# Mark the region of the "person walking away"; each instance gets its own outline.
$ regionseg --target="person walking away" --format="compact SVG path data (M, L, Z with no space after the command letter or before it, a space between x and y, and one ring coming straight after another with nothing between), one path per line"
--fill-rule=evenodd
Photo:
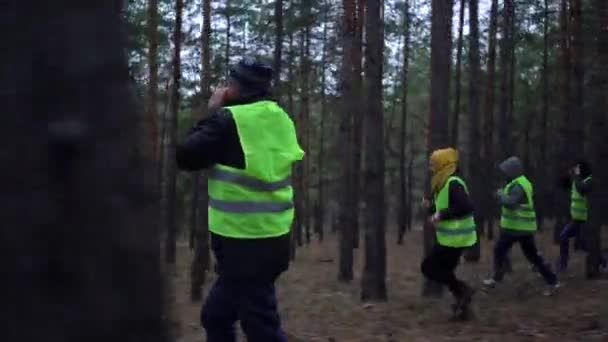
M511 157L499 164L499 169L507 179L508 183L503 189L497 191L496 196L502 211L500 223L500 235L494 247L494 269L492 277L483 281L484 285L489 288L495 287L496 283L502 281L504 274L503 264L506 256L515 242L519 243L522 251L526 258L539 272L549 287L543 293L551 296L559 287L558 279L539 253L535 242L534 235L537 230L537 222L533 198L533 185L524 174L522 161L517 157Z
M456 277L455 272L462 254L464 250L474 245L477 241L477 235L472 206L467 187L463 179L456 174L458 162L458 151L451 148L436 150L431 154L430 161L432 198L432 202L425 200L425 205L429 210L431 215L429 220L435 227L437 241L430 254L422 261L421 270L425 277L447 286L454 297L456 302L452 305L454 318L467 319L469 312L469 307L474 291L470 286Z
M570 173L571 182L570 197L570 216L571 220L564 228L559 236L560 246L560 255L557 264L557 271L564 274L567 270L569 258L569 247L571 239L578 236L583 230L587 221L589 207L588 202L588 198L592 189L592 176L591 167L588 162L581 160L575 164ZM602 255L601 260L602 267L606 268L607 264L606 260ZM583 238L583 249L587 249Z
M235 323L239 322L249 342L283 342L288 341L281 327L274 284L279 275L287 270L289 262L290 228L294 216L293 191L290 181L292 164L302 159L304 154L298 143L294 124L288 115L270 96L270 87L273 71L269 65L247 57L231 68L227 87L216 90L209 102L210 116L197 123L177 149L176 154L177 164L180 169L190 171L210 169L208 184L209 205L208 215L211 244L216 260L217 279L210 291L201 311L201 321L207 335L207 342L236 342Z

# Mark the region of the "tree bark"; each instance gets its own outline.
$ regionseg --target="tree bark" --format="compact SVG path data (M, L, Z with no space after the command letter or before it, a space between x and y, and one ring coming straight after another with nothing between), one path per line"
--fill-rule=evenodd
M194 233L194 256L191 267L191 301L202 301L202 289L205 282L207 273L210 268L210 262L209 239L207 207L208 202L207 185L207 178L205 174L195 174L194 178L198 184L195 184L194 193L202 192L202 196L193 196L192 208L197 211L193 221L193 227L191 228ZM210 96L211 70L210 66L211 26L211 9L210 0L203 0L202 12L203 22L203 26L201 38L202 53L201 54L201 94L203 99L208 99ZM202 116L207 115L205 100L201 106Z
M349 145L342 142L351 140L352 116L353 111L354 95L353 85L354 77L354 66L352 62L351 55L354 45L356 30L355 0L343 0L344 14L343 12L342 35L343 52L340 83L341 107L338 144L339 148L339 159L342 165L348 165L342 169L341 183L338 200L339 248L339 264L338 281L348 282L353 280L353 218L351 214L352 202L351 190L353 173L350 155L352 151Z
M168 125L168 144L166 174L166 191L167 209L165 226L167 230L167 235L165 243L165 261L174 266L176 259L176 242L178 230L177 218L176 174L175 150L178 126L178 117L180 104L181 58L182 18L183 0L176 0L175 5L176 17L173 35L173 41L174 47L172 65L172 73L173 83L171 91L171 102L170 119Z
M273 65L274 73L274 86L273 88L275 97L276 96L279 100L281 96L281 87L280 83L281 79L282 54L283 42L283 0L276 0L275 3L274 16L275 26L275 40L274 61Z
M366 194L365 228L365 262L361 282L361 301L387 301L386 281L385 200L385 169L383 137L384 123L382 99L383 54L384 40L384 19L382 13L383 1L371 1L367 6L366 29L366 62L365 66L367 103L365 117L365 161L364 174Z
M228 70L230 66L231 43L231 39L232 13L231 0L226 0L224 9L225 11L226 25L225 48L225 70Z
M499 157L501 160L512 155L513 151L512 145L510 120L509 113L510 106L511 66L511 54L513 42L512 27L514 0L504 0L502 27L502 36L500 50L501 78L500 89L499 129L499 140L500 152Z
M405 157L407 138L408 100L408 81L409 59L410 33L410 1L406 0L404 4L404 11L403 15L404 25L403 52L402 91L401 97L402 101L402 112L400 132L399 165L399 228L397 241L399 245L403 244L404 235L407 229L409 220L408 211L410 204L408 201L408 195L406 167L406 157ZM409 159L413 158L411 153Z
M473 203L481 203L483 199L481 190L483 186L481 183L482 175L479 168L481 156L480 145L480 96L481 72L480 61L478 7L479 0L469 0L469 27L470 31L469 38L469 87L468 91L469 113L469 171L470 193ZM465 260L476 262L480 260L481 254L479 238L477 242L468 252L465 256ZM482 220L477 219L476 224L478 236L480 238L482 231ZM479 218L478 214L475 218Z
M459 26L457 46L456 72L455 83L455 98L453 114L451 122L451 139L450 144L455 147L458 147L459 135L459 121L461 102L461 73L462 65L463 37L464 21L466 0L460 0Z
M15 19L0 21L2 40L9 45L0 55L1 64L7 66L0 79L0 100L6 113L0 128L2 146L15 145L23 148L5 148L0 155L3 173L0 195L2 223L2 257L0 261L3 277L0 294L3 341L139 341L162 342L170 340L163 304L156 177L153 160L145 151L148 135L142 128L147 113L138 109L127 65L127 42L118 2L90 1L85 4L58 0L23 17L23 6L39 4L13 1L3 3L2 17Z
M429 134L427 142L429 152L449 145L449 106L450 84L450 59L445 57L446 51L452 51L451 29L453 12L452 1L438 0L432 0L431 7L431 79L429 125ZM424 256L428 255L436 242L435 229L425 219L424 236ZM426 296L440 296L442 292L442 285L425 278L422 294ZM430 198L430 176L427 172L426 198Z
M496 207L494 204L493 192L495 188L495 184L492 180L496 178L495 163L495 152L496 150L494 141L495 121L495 87L497 34L498 22L498 0L492 0L490 15L490 21L489 34L486 91L484 106L484 154L485 165L487 169L493 177L485 177L485 199L482 208L483 212L482 217L486 218L487 222L487 238L492 241L494 234L494 224L496 212Z
M547 134L548 130L549 110L549 29L550 22L549 19L549 9L548 0L544 0L543 15L543 57L541 78L542 94L540 132L540 147L539 170L543 172L546 176L539 179L537 188L540 195L540 201L537 213L540 227L542 228L545 218L550 216L550 211L552 199L550 192L550 186L546 179L552 179L551 167L547 167L548 163Z
M327 49L328 29L327 18L328 6L327 2L324 2L323 41L321 64L321 95L320 124L318 137L319 139L319 151L317 164L318 172L318 180L319 186L315 214L316 212L316 221L315 228L319 242L322 242L324 237L325 211L325 189L324 170L325 148L325 139L327 107L326 84Z
M595 9L595 31L597 36L595 49L597 57L592 79L594 104L592 132L592 142L594 159L597 163L594 172L594 191L591 196L589 226L585 233L589 251L586 261L586 274L588 278L595 278L600 275L601 235L601 228L607 221L606 209L608 205L608 164L606 161L608 157L608 147L605 141L605 132L608 127L608 100L606 96L608 89L608 43L608 4L603 0L594 1Z
M149 47L148 52L148 64L149 72L147 118L150 134L150 153L153 160L159 161L158 144L158 71L158 0L148 0L148 20L147 31Z

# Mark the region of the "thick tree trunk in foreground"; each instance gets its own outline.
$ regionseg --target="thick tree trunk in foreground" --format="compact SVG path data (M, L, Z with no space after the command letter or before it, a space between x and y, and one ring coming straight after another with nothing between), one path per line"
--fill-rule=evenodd
M453 10L451 1L439 0L432 0L431 51L431 81L430 102L428 148L429 153L435 149L444 147L449 144L449 123L450 66L450 59L445 57L446 51L451 51L451 33ZM436 242L434 227L425 220L424 235L424 256L428 255ZM428 279L425 279L422 294L426 296L440 296L442 292L442 286ZM430 198L430 175L427 176L427 198Z
M119 7L116 2L91 1L85 6L59 0L41 10L23 13L24 1L4 3L0 23L1 40L9 46L0 55L2 65L10 66L0 79L0 99L7 114L0 128L2 146L22 146L4 150L0 157L3 167L2 190L0 194L2 223L1 236L2 245L0 299L2 306L0 314L0 340L66 342L97 341L139 341L168 342L168 330L164 317L160 261L156 177L153 160L144 151L149 135L141 129L146 116L136 103L124 52L126 44Z
M387 300L386 282L385 191L385 168L383 136L384 130L384 119L382 101L382 92L384 25L380 1L370 1L367 6L366 31L367 36L366 61L365 67L367 104L364 118L365 136L365 160L364 177L366 205L364 214L365 220L365 260L361 283L362 290L361 297L362 301L383 301Z

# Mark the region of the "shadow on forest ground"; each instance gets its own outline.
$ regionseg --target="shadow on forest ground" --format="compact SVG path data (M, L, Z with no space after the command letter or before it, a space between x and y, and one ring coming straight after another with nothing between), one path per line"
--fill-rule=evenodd
M405 244L397 247L393 234L387 236L388 285L389 303L364 304L359 301L359 278L363 253L362 249L355 253L355 281L350 285L337 283L337 243L331 234L323 244L313 242L298 249L296 261L278 283L279 303L285 329L292 342L332 341L337 342L354 341L523 341L608 341L608 277L588 282L584 277L584 254L574 252L571 264L571 276L562 280L562 287L555 297L542 297L543 281L531 271L517 245L513 250L514 272L507 276L503 284L489 293L480 292L481 280L489 274L491 259L491 242L483 241L481 262L477 264L461 264L459 275L478 289L474 302L475 319L465 323L449 323L449 306L452 300L447 290L442 299L429 299L420 297L422 280L419 270L421 257L422 235L419 230L407 234ZM191 253L185 244L180 244L177 275L172 282L175 302L174 313L180 342L201 342L205 340L199 321L200 304L189 302L189 267ZM551 231L538 236L540 251L553 263L559 248L551 244Z

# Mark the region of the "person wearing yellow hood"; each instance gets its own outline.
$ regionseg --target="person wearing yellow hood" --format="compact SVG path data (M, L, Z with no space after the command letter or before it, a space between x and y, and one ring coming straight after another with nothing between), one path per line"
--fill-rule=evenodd
M465 318L468 313L468 308L475 290L455 276L455 271L464 250L474 245L477 241L477 236L474 218L474 210L469 195L468 189L463 179L457 175L458 161L458 151L452 148L447 148L434 151L431 155L429 166L432 174L431 183L432 197L431 201L425 200L425 204L428 208L430 216L429 220L435 227L437 242L428 256L422 261L421 272L428 278L447 286L456 300L452 307L455 318Z

